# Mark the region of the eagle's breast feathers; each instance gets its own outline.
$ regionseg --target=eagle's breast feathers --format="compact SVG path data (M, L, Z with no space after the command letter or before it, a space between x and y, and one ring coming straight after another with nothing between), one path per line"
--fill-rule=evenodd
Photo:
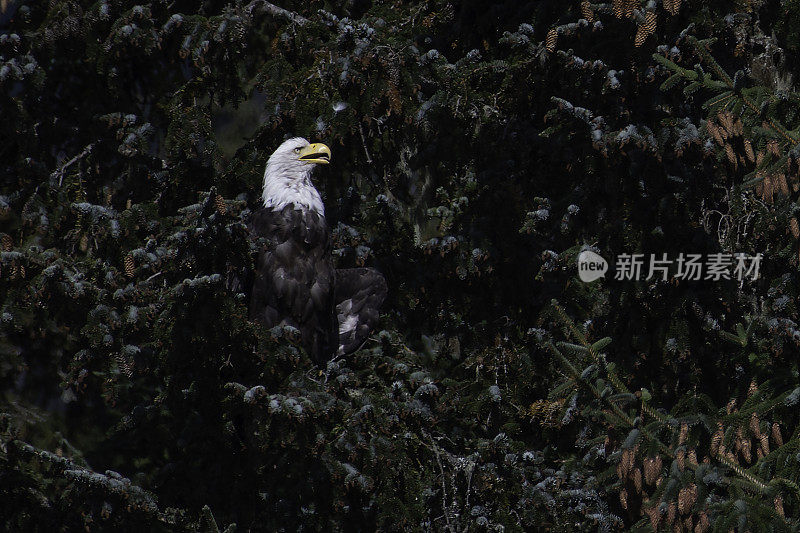
M250 301L250 317L263 322L268 327L287 325L299 329L306 349L316 360L333 351L338 336L336 320L334 313L334 269L331 255L330 236L324 217L315 211L299 209L292 203L280 209L264 207L255 212L250 223L251 234L261 238Z

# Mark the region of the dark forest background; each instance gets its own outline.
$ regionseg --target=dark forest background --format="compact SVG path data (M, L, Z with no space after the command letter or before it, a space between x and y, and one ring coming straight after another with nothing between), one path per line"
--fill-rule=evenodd
M795 83L800 51L800 0L502 1L380 0L248 2L0 0L0 529L11 531L253 531L294 530L577 531L788 531L800 528L800 447L798 355L800 94ZM246 299L226 289L226 276L251 267L253 247L242 220L258 200L266 158L290 134L329 144L333 163L315 174L334 235L337 267L376 266L390 286L380 328L359 352L319 368L302 352L290 331L266 330L247 320ZM587 247L610 259L620 253L762 253L761 277L754 281L578 281L576 255Z

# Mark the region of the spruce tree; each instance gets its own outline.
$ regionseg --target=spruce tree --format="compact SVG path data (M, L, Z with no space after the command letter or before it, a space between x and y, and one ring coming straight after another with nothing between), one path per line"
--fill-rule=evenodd
M795 84L800 4L773 0L744 1L482 2L350 0L342 2L52 0L4 0L0 5L0 528L12 531L532 530L779 531L797 529L798 516L798 297L800 135ZM390 289L379 329L359 351L320 368L310 361L290 328L266 330L248 319L247 296L230 289L228 280L252 269L257 244L247 232L246 217L257 206L266 158L290 134L331 145L333 161L319 176L338 267L373 266L385 274ZM740 281L577 280L575 263L581 250L609 254L763 254L760 278Z

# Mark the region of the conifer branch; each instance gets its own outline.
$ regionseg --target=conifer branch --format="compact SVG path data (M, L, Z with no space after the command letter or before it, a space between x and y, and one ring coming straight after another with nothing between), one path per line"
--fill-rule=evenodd
M673 460L680 460L682 467L693 471L706 466L684 459L685 452L667 445L648 427L637 423L617 404L616 399L623 399L631 395L614 371L595 350L609 345L610 339L606 338L591 344L555 299L551 301L563 326L582 346L597 366L605 370L605 377L616 388L617 394L604 394L591 383L581 377L579 370L551 343L547 343L547 348L565 364L576 383L581 381L598 401L606 405L611 411L608 421L614 426L614 419L623 424L655 445L661 453ZM735 462L723 453L718 453L719 462L741 479L736 484L748 492L771 497L770 486L789 486L790 480L776 477L769 484ZM678 425L671 423L669 417L661 414L650 406L643 395L641 402L641 410L656 420L659 427L668 429L674 436L679 432ZM736 419L748 420L756 411L762 415L781 403L789 393L784 393L769 401L736 413ZM784 516L776 515L784 523L789 523ZM681 442L682 437L677 440Z
M253 0L244 8L251 14L255 8L258 7L270 15L287 19L292 22L302 26L308 24L310 21L306 18L294 12L275 5L265 0Z

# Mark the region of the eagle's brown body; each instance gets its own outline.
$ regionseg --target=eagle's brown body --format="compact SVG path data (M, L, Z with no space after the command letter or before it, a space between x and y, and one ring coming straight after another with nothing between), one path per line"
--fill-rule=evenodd
M378 311L387 293L386 281L379 272L370 268L334 269L330 234L321 198L309 179L314 164L327 164L330 152L326 145L312 144L301 138L293 138L284 142L271 156L265 171L263 205L252 214L248 225L251 235L258 240L258 255L254 271L249 277L250 300L249 309L250 317L263 323L266 327L291 326L300 331L303 347L315 362L322 364L338 354L343 355L359 349L378 322Z
M304 347L316 362L325 360L338 350L338 327L335 311L334 290L335 284L329 231L324 217L315 212L296 209L292 203L280 209L261 208L254 215L250 224L251 234L263 238L255 269L250 304L250 317L263 322L268 327L287 325L297 328L301 333Z

